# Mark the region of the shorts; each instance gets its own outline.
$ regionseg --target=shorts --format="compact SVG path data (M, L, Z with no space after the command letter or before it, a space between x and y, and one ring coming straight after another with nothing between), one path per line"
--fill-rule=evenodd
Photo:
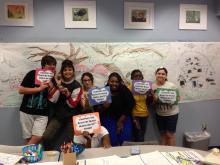
M178 118L178 114L170 116L160 116L156 114L156 119L159 131L162 133L167 131L173 133L177 132L176 131L176 127Z
M48 120L48 116L34 115L28 114L21 111L20 112L20 122L21 124L23 137L24 139L28 139L32 137L32 135L41 137L43 134L46 128Z

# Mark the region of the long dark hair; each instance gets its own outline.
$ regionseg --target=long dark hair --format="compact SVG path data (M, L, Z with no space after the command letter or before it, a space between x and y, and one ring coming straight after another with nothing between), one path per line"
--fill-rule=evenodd
M124 82L121 76L116 72L112 72L109 76L108 78L107 85L109 85L109 81L112 77L116 77L118 79L120 87L122 85L124 85Z

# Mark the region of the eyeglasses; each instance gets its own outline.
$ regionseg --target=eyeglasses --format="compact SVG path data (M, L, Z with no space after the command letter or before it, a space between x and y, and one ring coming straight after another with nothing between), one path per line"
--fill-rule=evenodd
M90 82L92 80L90 79L84 79L83 82Z

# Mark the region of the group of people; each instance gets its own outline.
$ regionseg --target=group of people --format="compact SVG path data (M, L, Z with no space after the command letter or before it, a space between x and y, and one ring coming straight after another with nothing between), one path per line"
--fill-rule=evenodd
M57 134L64 124L67 126L67 134L66 141L72 141L82 144L86 147L97 147L102 146L106 148L121 145L125 141L144 141L145 134L149 113L148 109L150 104L155 108L156 114L156 119L161 136L161 145L175 145L175 134L179 110L177 105L164 104L160 102L156 93L155 92L157 88L178 89L173 83L167 81L167 77L168 73L166 68L162 67L157 69L155 73L156 80L151 89L144 95L136 95L132 93L132 88L131 84L126 86L118 73L114 72L109 75L106 86L110 87L112 103L106 102L100 105L90 106L88 98L88 90L95 87L93 75L89 72L82 73L80 84L75 78L75 71L72 60L63 60L59 74L55 72L55 76L48 82L43 82L39 85L35 85L35 70L28 72L24 78L19 88L19 93L24 94L20 110L20 120L23 133L23 137L26 141L26 144L37 144L42 142L46 144L49 144ZM86 132L79 136L74 136L74 133L72 117L79 114L91 113L92 112L99 112L101 124L100 133L90 134ZM56 70L56 59L49 55L47 55L42 58L41 63L42 69L52 69ZM140 70L136 69L131 72L131 80L144 80L144 76ZM48 118L50 111L50 117Z

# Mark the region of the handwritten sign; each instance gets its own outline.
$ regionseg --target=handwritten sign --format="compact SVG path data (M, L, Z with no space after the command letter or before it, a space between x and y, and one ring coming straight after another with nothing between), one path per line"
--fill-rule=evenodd
M82 131L86 131L90 133L97 133L99 132L101 128L99 114L100 113L96 112L94 113L89 113L81 115L73 116L73 120L74 132L76 135L80 135L84 132Z
M133 80L132 83L132 93L135 95L145 95L148 90L152 88L152 83L151 81L141 80Z
M174 105L178 104L179 93L178 90L174 89L167 89L161 88L157 88L156 92L159 98L159 99L162 103L173 104L171 105L176 104Z
M54 71L49 69L36 69L35 76L35 83L36 85L40 85L42 82L49 81L53 78L54 74Z
M103 104L105 102L111 103L112 99L111 101L111 95L109 86L101 88L93 88L88 91L88 95L89 101L90 106L101 104Z

